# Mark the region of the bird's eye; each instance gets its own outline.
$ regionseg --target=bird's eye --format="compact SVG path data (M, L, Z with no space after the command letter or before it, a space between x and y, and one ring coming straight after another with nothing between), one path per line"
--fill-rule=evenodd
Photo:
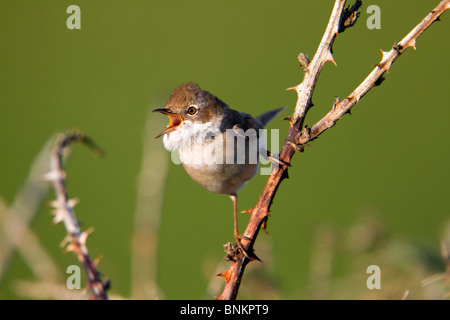
M198 110L195 106L189 106L187 110L187 112L189 115L193 115L197 114Z

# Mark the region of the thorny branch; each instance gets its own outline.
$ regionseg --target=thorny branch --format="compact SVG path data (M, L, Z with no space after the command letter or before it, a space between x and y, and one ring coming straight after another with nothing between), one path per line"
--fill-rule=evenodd
M87 275L89 281L88 288L92 289L92 299L106 300L108 297L106 292L109 286L109 280L102 281L99 273L97 267L99 261L91 259L86 244L86 240L89 234L92 233L92 229L81 232L73 207L79 202L75 199L70 199L66 189L66 175L63 166L63 151L70 145L75 142L81 142L94 150L97 154L101 154L101 150L87 137L82 133L78 131L74 131L61 137L53 148L51 154L51 162L50 171L43 176L43 179L50 181L54 187L57 200L51 201L50 205L54 208L54 217L53 221L55 224L63 221L67 234L62 244L66 246L64 251L73 251L82 265Z
M331 111L311 128L303 126L306 115L312 105L312 97L318 77L323 66L328 61L335 63L332 53L332 46L338 33L355 24L358 15L357 10L361 5L361 1L357 0L351 8L344 9L346 0L336 0L328 25L314 57L311 62L302 52L298 58L304 73L304 79L300 84L289 89L296 90L298 97L294 113L286 119L290 121L290 127L280 154L280 159L289 164L295 152L303 152L306 143L315 139L326 130L331 127L359 101L369 90L378 85L384 80L383 73L388 72L392 63L409 47L415 48L416 39L445 11L450 8L450 0L444 0L429 14L407 35L388 52L382 51L383 56L381 60L363 82L349 95L341 102L337 97ZM246 211L252 215L244 233L245 238L241 242L247 252L253 252L253 246L260 229L266 222L273 199L281 182L288 177L287 166L283 165L274 169L269 177L265 187L255 207ZM251 260L245 257L241 252L234 256L228 269L219 275L225 278L225 286L222 293L217 299L226 300L236 299L245 268Z
M393 62L409 47L416 49L416 40L433 22L437 21L442 13L450 7L450 1L444 0L433 10L412 30L399 42L394 44L392 49L387 52L381 50L382 54L382 58L380 62L376 64L374 69L358 87L343 100L336 99L331 111L310 129L306 128L296 137L295 143L301 146L316 138L327 129L335 125L336 121L340 119L344 114L348 113L353 106L370 90L375 86L379 86L384 79L383 76L385 72L388 72Z

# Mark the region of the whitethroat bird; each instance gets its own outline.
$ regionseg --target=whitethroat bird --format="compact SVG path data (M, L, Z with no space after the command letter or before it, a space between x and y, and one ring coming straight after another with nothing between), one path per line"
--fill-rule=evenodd
M192 179L211 192L223 194L228 194L233 202L234 214L234 236L237 246L247 258L251 258L242 245L240 240L244 237L238 233L237 204L237 191L243 187L258 171L260 154L275 163L282 163L265 148L262 132L264 126L285 108L282 108L267 112L255 118L248 114L239 112L229 108L227 104L209 92L201 90L199 86L194 83L188 83L178 86L172 93L165 108L152 110L169 116L169 124L156 138L163 136L163 144L168 151L177 150L181 164Z

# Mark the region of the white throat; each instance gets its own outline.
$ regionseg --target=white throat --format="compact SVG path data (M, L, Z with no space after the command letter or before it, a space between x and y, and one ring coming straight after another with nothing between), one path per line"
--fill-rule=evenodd
M217 135L219 132L216 125L212 122L194 122L186 120L179 125L177 129L164 135L163 139L163 143L165 148L170 151L175 150L180 150L184 149L188 147L191 148L192 144L201 143L205 140L212 136Z

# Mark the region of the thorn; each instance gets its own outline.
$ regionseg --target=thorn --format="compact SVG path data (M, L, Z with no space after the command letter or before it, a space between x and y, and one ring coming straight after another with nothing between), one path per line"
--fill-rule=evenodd
M70 243L65 247L64 251L65 253L70 252L74 252L76 249L76 247L72 242Z
M79 203L80 199L78 198L71 198L73 199L69 199L67 202L67 205L72 209L74 207Z
M383 49L379 49L382 54L382 58L380 62L375 65L381 67L381 65L383 62L384 58L387 53L388 52L381 50Z
M242 213L247 213L251 215L252 215L253 211L253 208L249 209L246 210L240 212Z
M267 222L268 218L267 217L262 221L261 226L261 227L265 233L265 234L269 234L269 232L267 230Z
M416 50L416 39L410 39L410 41L405 44L404 47L403 52L406 48L411 47L415 50Z
M103 256L99 256L93 260L93 263L95 267L96 269L103 258Z
M231 273L231 268L228 268L226 271L219 274L216 276L220 276L224 278L226 283L228 283L230 281L232 272Z
M250 259L252 260L250 261L258 260L256 261L262 262L262 260L253 252L255 251L252 251Z
M288 168L286 168L283 173L281 180L285 179L289 179L289 177Z
M326 61L330 61L337 67L336 61L335 61L333 56L332 55L331 51L328 51L326 59Z
M61 207L61 205L59 201L55 199L56 200L52 200L48 202L47 201L47 205L52 208L56 209Z
M293 127L296 121L294 115L290 115L290 116L284 118L281 120L288 120L290 123L290 127Z
M59 245L61 246L59 247L65 247L67 244L68 242L69 244L70 240L67 234L62 241L61 241Z
M382 60L374 66L376 66L380 68L385 68L387 73L388 72L389 72L390 67L392 63L389 63L389 65L387 65L387 56L392 50L388 52L384 51L380 49L380 50L382 54Z
M293 86L295 87L290 87L285 90L293 90L297 91L297 86Z
M94 229L93 227L90 228L80 234L79 239L80 244L83 246L87 245L86 244L86 241L88 236L93 233Z
M56 208L58 209L52 210L52 214L54 214L54 217L52 221L53 224L58 224L58 223L63 221L65 216L65 212L64 209L60 208Z

